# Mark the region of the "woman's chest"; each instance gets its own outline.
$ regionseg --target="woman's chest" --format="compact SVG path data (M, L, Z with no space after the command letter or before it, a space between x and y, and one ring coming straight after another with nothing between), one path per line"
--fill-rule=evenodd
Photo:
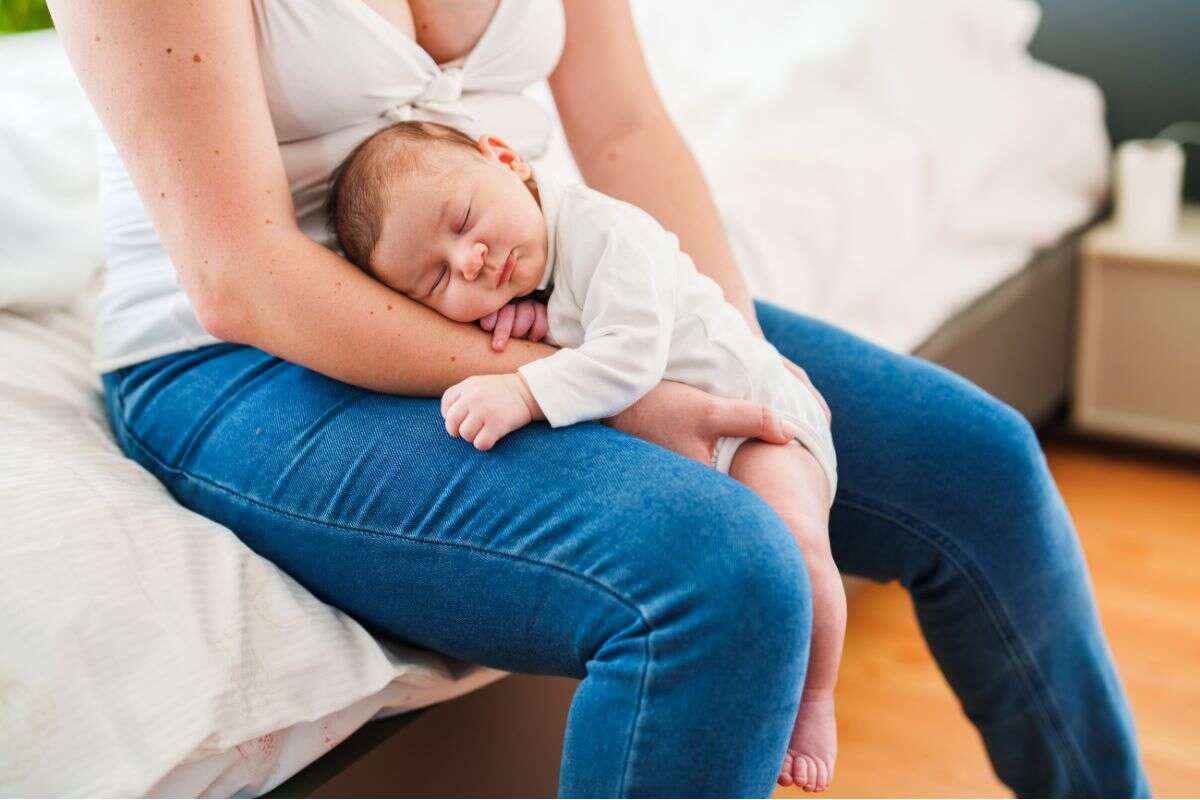
M278 142L284 146L285 165L292 185L326 180L332 167L363 138L396 119L419 118L455 125L475 136L485 131L497 134L533 157L545 150L551 119L537 102L521 94L527 87L552 73L565 40L565 19L561 0L442 0L427 14L423 0L252 0L256 18L258 53L266 95Z
M501 0L361 0L406 36L412 39L438 63L450 62L465 56L473 50L486 30Z

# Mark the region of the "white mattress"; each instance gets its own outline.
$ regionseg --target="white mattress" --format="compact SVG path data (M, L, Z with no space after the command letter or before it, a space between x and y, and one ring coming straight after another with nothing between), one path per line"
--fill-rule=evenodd
M227 530L177 505L154 478L120 453L104 420L98 377L89 373L91 307L96 291L94 165L88 162L82 99L51 33L0 41L0 170L0 225L0 320L0 618L0 795L253 796L272 789L372 717L428 705L476 689L506 674L375 639L347 616L319 601ZM1101 98L1091 83L1033 62L1024 52L1038 15L1030 0L809 0L762 0L754 15L729 15L727 4L677 0L634 0L633 6L652 76L709 180L743 272L756 296L832 322L898 352L910 350L954 313L1026 264L1032 252L1088 218L1105 193L1107 151ZM543 164L575 170L560 131ZM545 84L530 92L550 103Z
M294 774L372 718L415 709L464 694L508 674L374 638L349 616L319 601L283 572L248 549L229 530L179 506L151 475L120 452L104 417L99 379L88 370L91 335L85 305L27 316L0 310L0 606L0 796L258 796Z
M1035 251L1091 217L1107 191L1109 148L1102 95L1092 82L1032 60L1026 49L1041 16L1034 0L757 0L753 14L730 13L728 4L685 0L646 0L633 5L652 74L672 116L688 139L712 187L741 269L755 295L825 320L898 352L910 352L953 315L1024 266Z

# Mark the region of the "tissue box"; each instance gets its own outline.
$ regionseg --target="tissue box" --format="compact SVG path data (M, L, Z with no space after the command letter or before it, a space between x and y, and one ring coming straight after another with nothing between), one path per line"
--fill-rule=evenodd
M1200 452L1200 206L1184 206L1176 235L1158 242L1135 241L1109 221L1086 233L1081 243L1081 277L1071 426L1081 431Z

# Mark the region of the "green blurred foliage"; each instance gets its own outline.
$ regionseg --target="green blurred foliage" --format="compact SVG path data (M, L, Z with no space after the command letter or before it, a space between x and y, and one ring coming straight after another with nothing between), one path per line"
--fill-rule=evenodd
M51 27L53 23L46 7L45 0L0 0L0 33L25 31Z

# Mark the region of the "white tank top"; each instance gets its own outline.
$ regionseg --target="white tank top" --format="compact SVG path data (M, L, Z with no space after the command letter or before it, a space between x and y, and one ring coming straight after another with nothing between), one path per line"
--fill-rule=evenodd
M271 115L301 231L324 246L337 247L326 230L322 208L331 172L359 141L397 120L418 119L452 124L473 136L494 132L533 162L546 151L552 135L552 118L543 106L521 92L551 74L562 52L565 30L561 0L501 0L477 45L467 56L439 65L413 40L361 0L253 0L259 55ZM100 373L170 353L221 342L202 328L114 146L93 113L100 162L100 191L106 242L105 280L96 307L93 369Z

